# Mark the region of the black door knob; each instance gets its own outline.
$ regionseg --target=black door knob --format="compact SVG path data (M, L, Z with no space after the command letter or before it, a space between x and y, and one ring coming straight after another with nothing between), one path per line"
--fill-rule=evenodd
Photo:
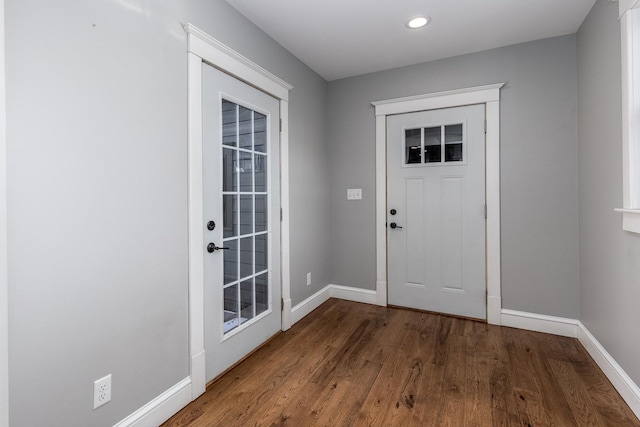
M393 223L390 223L390 228L395 229L401 229L404 227L398 226L395 222L391 222Z
M227 250L230 248L226 247L219 247L214 243L209 243L207 246L207 250L209 253L213 253L214 251L221 250Z

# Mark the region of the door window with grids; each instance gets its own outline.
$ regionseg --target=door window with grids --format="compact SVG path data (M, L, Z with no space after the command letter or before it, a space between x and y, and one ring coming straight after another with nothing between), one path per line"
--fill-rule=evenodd
M224 319L223 332L228 333L269 310L268 254L268 225L267 146L267 116L224 99L222 103L223 175L223 241L226 248L224 255L223 315Z
M464 163L465 159L464 123L455 124L427 127L408 128L404 130L404 165L425 165L459 163Z

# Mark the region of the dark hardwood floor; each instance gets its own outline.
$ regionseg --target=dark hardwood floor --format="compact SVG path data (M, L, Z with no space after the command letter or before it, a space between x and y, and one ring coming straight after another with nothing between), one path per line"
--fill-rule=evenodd
M640 426L637 419L601 371L576 339L489 325L474 321L394 308L386 308L331 299L286 332L279 335L210 386L204 394L163 425L172 426L504 426Z

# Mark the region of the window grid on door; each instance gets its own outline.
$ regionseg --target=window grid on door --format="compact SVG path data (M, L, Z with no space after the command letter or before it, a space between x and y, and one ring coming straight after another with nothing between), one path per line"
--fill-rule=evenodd
M462 163L465 161L464 156L464 123L444 125L427 127L409 128L404 130L404 165L420 165L454 163Z
M222 99L223 198L223 246L228 248L224 255L224 280L222 293L223 303L223 332L237 331L240 327L249 325L251 320L268 311L269 304L268 255L268 220L267 163L267 119L265 115L230 101Z

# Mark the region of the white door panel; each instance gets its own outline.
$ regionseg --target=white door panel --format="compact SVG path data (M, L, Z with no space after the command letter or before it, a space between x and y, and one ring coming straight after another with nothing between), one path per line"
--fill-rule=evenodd
M211 380L237 362L281 329L280 233L279 224L279 102L274 98L208 65L202 64L203 98L203 170L205 231L204 266L205 290L204 300L206 379Z
M389 116L387 126L388 278L389 282L388 299L390 304L482 319L486 318L485 251L485 209L484 105L469 106Z

